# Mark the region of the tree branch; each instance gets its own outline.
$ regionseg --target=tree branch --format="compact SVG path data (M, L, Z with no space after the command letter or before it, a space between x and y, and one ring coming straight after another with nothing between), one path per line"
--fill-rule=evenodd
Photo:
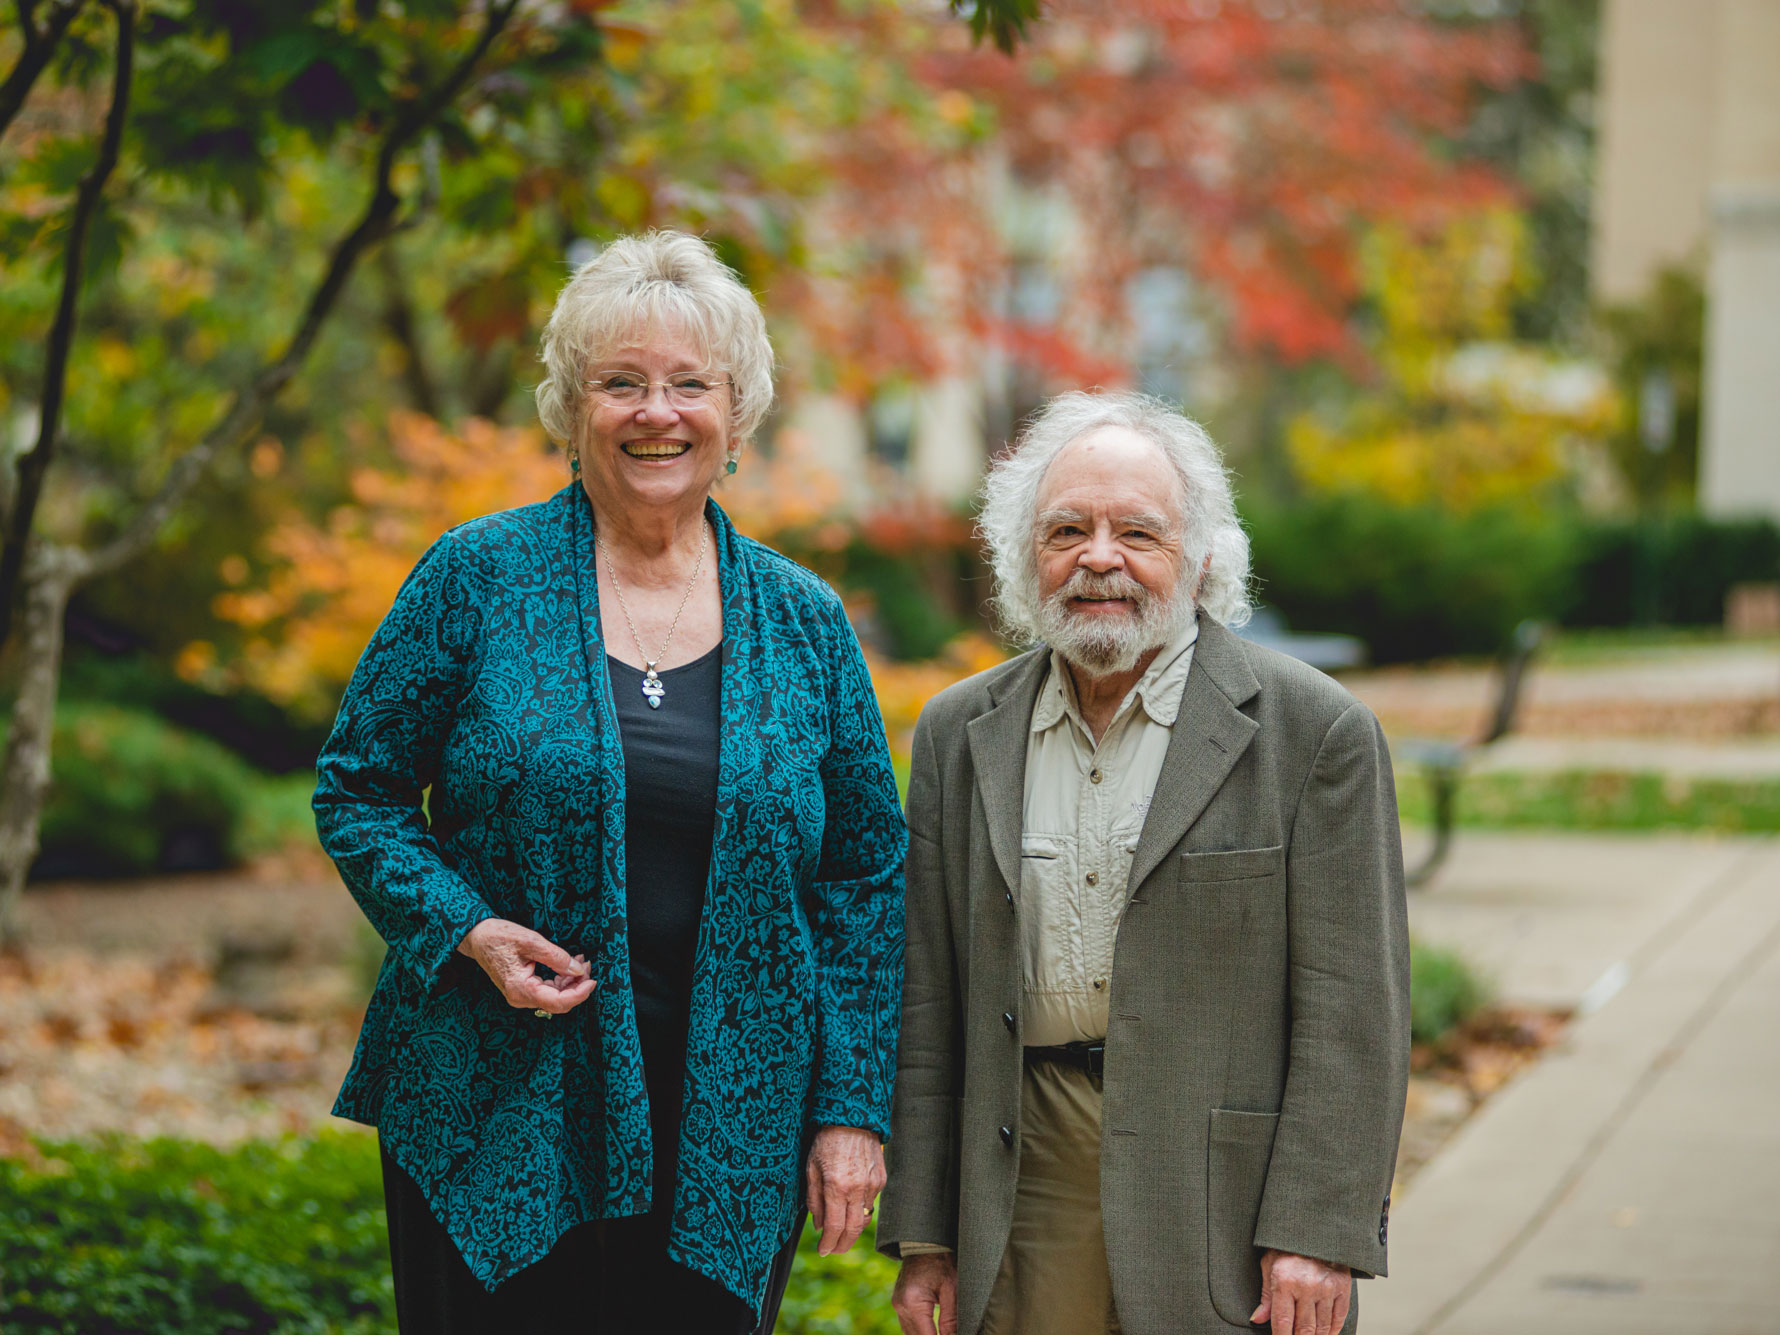
M412 405L427 416L438 418L442 415L438 393L415 327L413 309L407 298L404 276L400 266L395 245L392 241L380 248L378 259L384 286L383 323L404 354L403 376Z
M133 76L135 0L104 0L117 18L118 36L111 101L97 157L79 185L64 250L62 288L46 351L39 432L33 447L16 462L16 481L5 523L4 551L0 556L0 646L10 634L15 597L46 472L52 460L60 430L68 366L78 314L78 303L92 221L101 203L104 187L117 165Z
M84 579L118 568L146 549L215 459L223 450L236 447L250 436L273 401L298 372L361 257L394 228L401 201L390 184L399 154L451 105L518 8L520 0L491 2L478 40L434 89L409 104L386 135L378 154L369 202L355 226L337 243L286 349L237 394L223 418L196 444L175 460L161 487L114 540L85 557Z
M35 21L36 0L16 0L23 43L21 54L0 88L0 136L4 133L23 105L36 80L47 65L54 50L87 0L54 0L44 25L40 30Z

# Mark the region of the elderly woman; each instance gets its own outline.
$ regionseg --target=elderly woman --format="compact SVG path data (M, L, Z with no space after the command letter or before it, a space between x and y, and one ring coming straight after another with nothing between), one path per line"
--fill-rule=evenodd
M698 238L658 231L613 243L566 284L544 335L540 417L568 448L575 481L546 501L474 521L445 533L410 575L354 674L321 760L315 805L322 842L389 949L336 1113L379 1128L398 1308L404 1333L514 1330L745 1332L772 1321L806 1204L825 1252L851 1247L882 1184L901 975L904 827L872 683L837 596L813 574L736 532L711 496L772 401L772 352L756 301Z

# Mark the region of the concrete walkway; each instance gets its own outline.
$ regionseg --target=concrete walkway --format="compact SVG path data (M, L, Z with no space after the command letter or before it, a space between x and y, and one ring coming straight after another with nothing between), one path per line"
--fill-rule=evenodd
M1510 736L1479 752L1472 766L1474 772L1505 771L1551 772L1573 770L1622 773L1654 772L1681 779L1771 780L1780 777L1780 738L1709 742L1661 738L1579 738Z
M1504 999L1577 1006L1581 1013L1562 1046L1490 1100L1421 1171L1393 1206L1390 1277L1361 1290L1366 1335L1536 1335L1581 1332L1725 1335L1780 1331L1780 1107L1780 840L1486 835L1465 832L1453 861L1430 888L1411 897L1417 936L1462 948L1494 972Z

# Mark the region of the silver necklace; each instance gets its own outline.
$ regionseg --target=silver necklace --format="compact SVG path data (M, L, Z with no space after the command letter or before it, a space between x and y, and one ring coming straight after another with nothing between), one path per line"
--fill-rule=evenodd
M615 567L596 528L595 536L598 552L607 565L609 576L638 653L645 658L646 668L641 685L641 692L651 709L659 709L667 691L657 672L657 664L665 658L682 614L699 579L708 542L708 528L701 518L701 546L694 570L661 648L651 659L641 641L616 575Z

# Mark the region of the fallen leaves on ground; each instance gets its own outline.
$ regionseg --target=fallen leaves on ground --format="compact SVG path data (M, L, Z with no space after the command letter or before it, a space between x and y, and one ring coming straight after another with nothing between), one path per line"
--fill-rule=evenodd
M268 1006L241 1004L207 967L185 959L100 956L71 949L0 954L0 1154L19 1154L32 1136L81 1137L114 1130L137 1136L175 1135L223 1144L307 1129L325 1120L350 1058L363 1010L348 999L349 979L326 980L294 971L277 989L280 999Z

